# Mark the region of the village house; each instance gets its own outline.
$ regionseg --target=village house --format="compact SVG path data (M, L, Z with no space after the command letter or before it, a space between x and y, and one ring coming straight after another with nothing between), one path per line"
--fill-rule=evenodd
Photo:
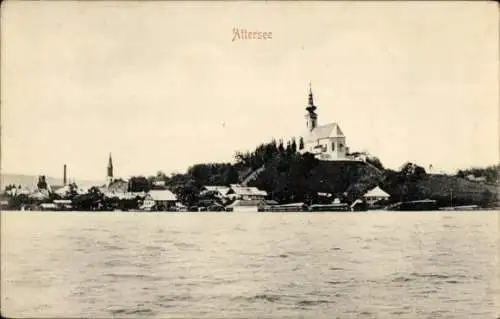
M149 191L146 195L141 209L150 210L172 210L176 207L177 199L176 195L169 190L153 190Z
M237 212L258 212L262 202L262 200L259 200L255 199L253 200L235 200L234 202L227 206L228 207L230 211Z
M384 191L378 186L374 188L365 193L363 196L364 199L369 206L373 206L382 201L388 200L390 197L390 195Z
M232 200L261 200L265 199L267 195L268 195L266 191L260 190L256 187L252 187L242 186L238 184L231 184L229 191L225 195Z
M235 200L231 204L227 206L228 209L237 212L257 212L261 203L267 196L267 192L259 189L255 187L242 186L238 184L231 184L230 189L227 193L227 197L232 200Z

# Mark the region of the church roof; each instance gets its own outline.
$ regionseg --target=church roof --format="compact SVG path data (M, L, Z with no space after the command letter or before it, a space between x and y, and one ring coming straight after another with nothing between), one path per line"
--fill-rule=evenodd
M322 139L332 137L344 137L344 135L339 126L337 123L329 123L324 125L318 126L311 132L307 132L309 133L304 137L306 142L310 142L315 141L319 139Z

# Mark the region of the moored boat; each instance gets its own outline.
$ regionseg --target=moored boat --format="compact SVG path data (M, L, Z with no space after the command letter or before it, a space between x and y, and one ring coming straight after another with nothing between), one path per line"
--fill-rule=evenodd
M439 210L450 211L463 211L480 210L481 208L481 207L477 205L463 205L465 206L461 206L445 207L439 208Z
M438 210L438 205L436 200L424 199L425 200L420 200L400 202L391 205L387 207L387 210L396 211L423 211Z

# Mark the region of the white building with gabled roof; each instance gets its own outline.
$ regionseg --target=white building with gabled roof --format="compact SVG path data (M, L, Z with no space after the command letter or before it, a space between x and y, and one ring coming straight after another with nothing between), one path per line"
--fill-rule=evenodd
M238 200L236 199L245 200L263 200L268 195L266 191L258 189L259 188L253 187L244 186L237 184L232 184L230 185L230 189L226 194L228 198Z
M317 106L315 106L311 86L309 92L308 104L306 108L307 113L305 114L307 131L302 135L303 145L299 145L299 152L303 154L308 152L315 155L318 159L325 160L350 160L347 156L349 149L346 144L346 137L340 128L339 124L334 122L319 126L317 121L318 117L316 113Z
M378 186L375 187L367 191L363 196L363 197L368 204L371 205L383 200L387 200L391 197L388 193L383 190Z
M141 209L148 210L154 209L157 210L166 210L170 209L175 206L178 201L177 196L169 190L150 190L146 195Z

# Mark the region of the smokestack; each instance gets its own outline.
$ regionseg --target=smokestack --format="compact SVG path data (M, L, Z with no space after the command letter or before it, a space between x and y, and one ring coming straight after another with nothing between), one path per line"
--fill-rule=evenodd
M68 165L64 164L63 173L63 183L65 187L67 184L67 166Z

